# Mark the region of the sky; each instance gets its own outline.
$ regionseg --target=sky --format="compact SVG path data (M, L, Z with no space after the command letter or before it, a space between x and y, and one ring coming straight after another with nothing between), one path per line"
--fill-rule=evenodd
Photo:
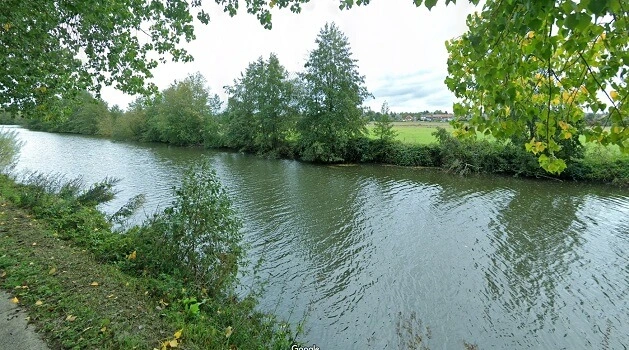
M200 72L206 77L211 92L219 95L224 102L227 98L223 87L231 84L251 62L262 56L266 59L272 51L277 54L280 62L290 72L301 72L309 54L316 47L315 38L326 22L334 22L348 38L354 59L358 59L359 73L365 76L366 87L375 98L366 100L364 104L377 112L386 99L392 112L417 112L427 110L451 111L455 96L447 90L444 82L447 72L447 53L444 42L466 32L465 20L467 15L477 10L467 0L445 6L443 0L429 12L424 6L416 8L412 0L371 0L371 4L341 11L338 7L338 0L312 0L304 5L300 14L293 14L287 9L273 9L273 29L265 30L254 16L241 9L235 17L230 17L213 1L207 1L205 9L212 17L209 25L195 24L196 40L183 46L195 57L194 62L161 64L155 69L153 82L161 89L165 89L176 80L181 80L191 73ZM118 105L123 108L136 98L107 87L103 91L102 98L111 105Z

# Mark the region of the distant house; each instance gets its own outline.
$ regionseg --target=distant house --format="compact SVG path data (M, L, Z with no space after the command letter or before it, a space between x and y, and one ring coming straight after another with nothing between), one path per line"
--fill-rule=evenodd
M409 122L417 120L411 115L406 115L402 117L402 121Z
M446 122L448 122L454 120L454 115L452 114L433 114L433 118L435 118L435 120Z
M444 122L448 122L454 120L454 114L445 113L443 114L423 114L420 118L421 121L431 121Z

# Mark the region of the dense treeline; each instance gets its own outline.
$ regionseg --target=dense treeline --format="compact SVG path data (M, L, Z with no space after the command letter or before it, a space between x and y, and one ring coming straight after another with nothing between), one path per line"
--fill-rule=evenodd
M109 108L105 102L86 92L64 102L67 117L62 121L24 120L29 128L47 131L99 135L116 139L166 143L181 146L204 146L210 148L223 148L275 157L291 158L323 163L346 162L372 162L408 166L442 167L455 172L485 172L529 176L548 176L547 172L540 168L536 157L521 146L521 135L508 142L464 140L456 139L444 130L437 132L438 143L429 145L408 145L396 141L391 125L393 117L386 104L375 114L361 106L370 95L364 85L364 77L359 74L356 61L352 56L347 38L334 24L327 24L316 39L317 48L310 53L303 72L291 75L274 55L251 62L231 86L225 87L229 99L224 109L219 96L211 92L204 77L199 73L191 75L153 96L137 98L125 112L116 106ZM584 151L577 139L571 139L573 146L561 149L569 167L558 178L629 182L629 162L623 158L606 162L584 161ZM374 119L373 137L369 137L366 123Z

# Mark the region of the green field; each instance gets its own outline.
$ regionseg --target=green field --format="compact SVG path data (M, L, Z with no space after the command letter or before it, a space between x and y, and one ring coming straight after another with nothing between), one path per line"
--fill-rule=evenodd
M436 142L436 138L431 134L440 127L452 132L453 128L449 123L439 122L393 122L393 129L397 133L396 140L409 144L427 144ZM585 145L586 157L591 159L595 159L602 162L629 157L628 153L623 155L618 146L614 145L604 146L585 142L585 137L581 136L580 140ZM373 133L374 124L370 122L367 126L369 133L369 137L375 140L376 136ZM484 137L479 132L479 137ZM489 138L492 136L484 136Z
M397 134L396 139L404 143L415 144L427 144L436 142L436 138L431 134L434 132L440 127L450 131L454 129L452 127L449 123L441 122L393 122L393 129ZM367 127L370 132L369 137L372 138L376 138L372 131L374 126L374 123L369 123Z

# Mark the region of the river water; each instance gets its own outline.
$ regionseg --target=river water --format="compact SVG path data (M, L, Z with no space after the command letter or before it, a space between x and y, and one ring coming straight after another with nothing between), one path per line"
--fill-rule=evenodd
M305 333L299 338L322 349L393 349L426 346L432 349L464 349L465 343L478 345L479 349L628 349L629 341L629 191L607 186L483 176L460 177L433 170L364 165L356 166L319 166L287 160L267 160L247 155L154 145L115 142L106 139L35 132L17 128L20 138L25 141L16 171L60 172L70 177L82 176L88 184L110 176L120 178L118 199L103 208L111 213L133 196L144 192L147 199L142 218L171 203L171 187L177 185L185 168L202 159L209 159L231 197L243 222L251 260L264 257L258 274L268 282L259 308L275 313L294 324L305 319Z

